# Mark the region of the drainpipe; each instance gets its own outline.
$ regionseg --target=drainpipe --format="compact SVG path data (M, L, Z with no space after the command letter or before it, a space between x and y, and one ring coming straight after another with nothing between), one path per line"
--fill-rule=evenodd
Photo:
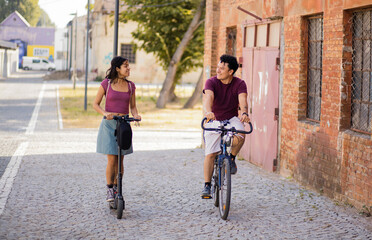
M279 109L278 130L278 139L277 160L277 172L280 172L280 163L281 143L281 138L282 120L283 100L283 83L284 63L285 40L284 37L284 19L281 20L280 39L280 67L279 88Z

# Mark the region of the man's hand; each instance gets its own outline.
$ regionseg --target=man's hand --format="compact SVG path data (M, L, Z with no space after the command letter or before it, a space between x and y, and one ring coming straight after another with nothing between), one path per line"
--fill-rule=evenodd
M242 123L245 123L243 122L248 123L250 122L250 119L247 113L243 112L240 116L239 118Z
M211 120L216 120L215 116L213 112L206 112L205 115L206 119L207 117L207 122L209 122Z

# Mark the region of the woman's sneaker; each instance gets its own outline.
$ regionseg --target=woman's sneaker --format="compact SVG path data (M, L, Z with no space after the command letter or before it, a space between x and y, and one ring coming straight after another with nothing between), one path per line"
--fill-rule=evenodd
M107 188L107 196L106 200L107 202L111 202L114 201L114 189L112 188Z

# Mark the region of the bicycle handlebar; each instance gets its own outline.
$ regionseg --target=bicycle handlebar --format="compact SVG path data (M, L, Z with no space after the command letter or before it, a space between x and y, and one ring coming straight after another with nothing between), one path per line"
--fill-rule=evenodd
M142 121L139 119L128 117L128 115L119 116L115 115L113 117L114 120L124 120L128 122L137 121ZM106 119L106 116L104 116L104 119Z
M203 130L212 131L223 131L230 132L228 131L235 133L250 134L253 130L253 128L251 122L248 123L250 127L250 131L246 132L248 131L237 130L233 127L229 129L223 127L221 128L206 128L204 127L204 123L207 119L206 117L204 118L203 119L201 123L201 127Z

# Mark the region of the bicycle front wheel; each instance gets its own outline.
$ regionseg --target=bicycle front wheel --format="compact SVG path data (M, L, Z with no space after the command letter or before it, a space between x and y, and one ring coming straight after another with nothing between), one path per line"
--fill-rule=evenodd
M226 220L229 212L231 196L231 179L230 164L229 159L225 158L221 167L221 176L220 174L221 184L219 194L219 209L220 215L223 220Z
M214 201L214 205L215 207L219 207L219 194L218 177L218 168L216 165L215 170L212 180L212 197Z

